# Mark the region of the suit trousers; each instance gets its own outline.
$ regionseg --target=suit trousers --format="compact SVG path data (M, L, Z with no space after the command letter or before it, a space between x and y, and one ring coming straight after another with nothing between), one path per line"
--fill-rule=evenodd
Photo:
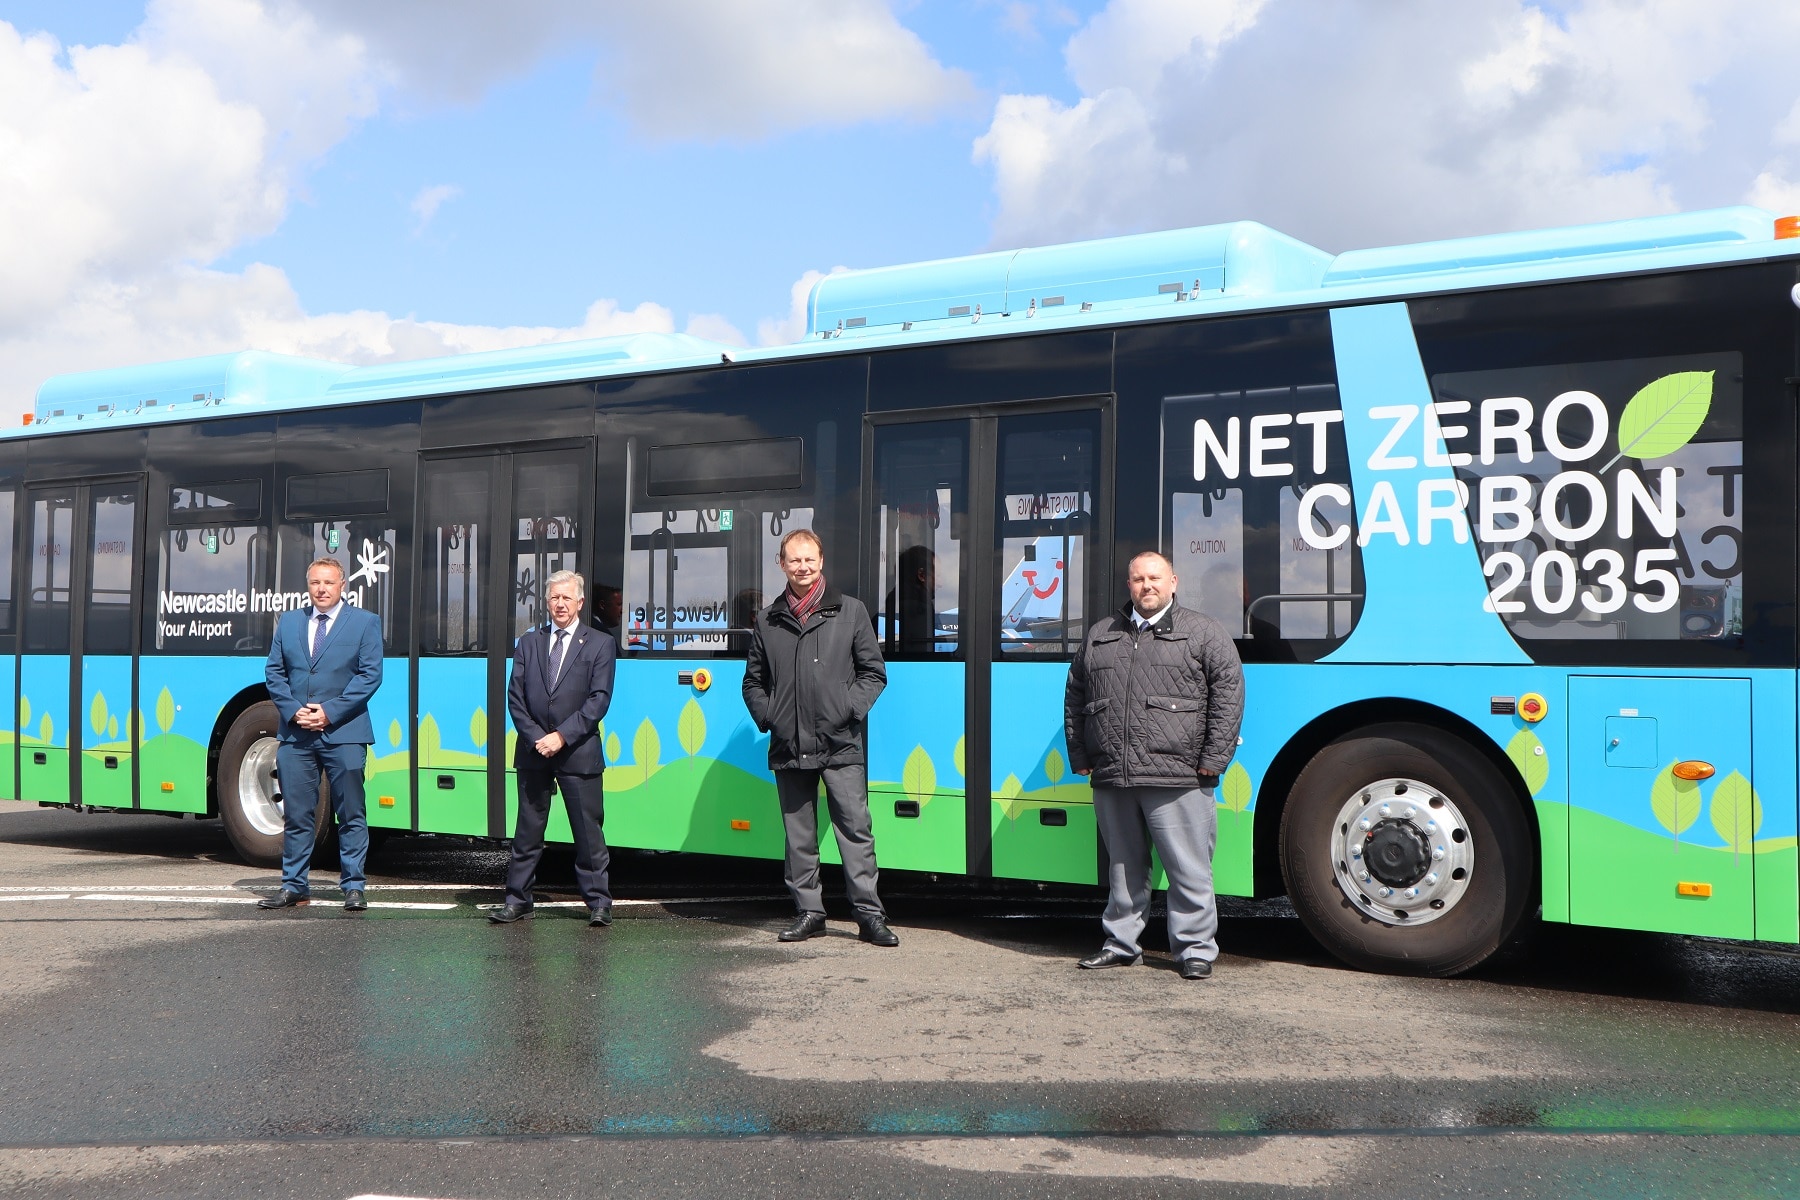
M1107 948L1131 957L1142 953L1138 939L1145 925L1150 902L1151 844L1155 847L1168 878L1167 921L1170 952L1177 962L1195 959L1211 962L1219 956L1216 940L1218 921L1213 892L1212 869L1217 823L1215 787L1109 787L1096 785L1093 789L1095 816L1108 856L1108 900L1102 919Z
M553 782L562 795L574 842L576 880L583 898L590 909L611 907L609 876L610 854L603 833L604 807L603 776L546 771L518 770L517 775L519 805L506 880L505 902L512 904L533 904L533 882L544 851Z
M369 843L365 804L364 775L367 747L359 743L296 745L283 742L277 748L277 769L284 802L283 889L304 895L309 893L309 866L316 840L317 797L322 773L329 782L331 806L336 816L341 886L345 891L365 888L364 869Z
M786 844L784 878L800 913L824 913L819 867L819 838L817 826L817 799L819 784L823 777L831 821L834 826L844 868L847 894L859 918L884 918L884 910L877 893L877 869L867 795L864 765L774 771L783 818Z

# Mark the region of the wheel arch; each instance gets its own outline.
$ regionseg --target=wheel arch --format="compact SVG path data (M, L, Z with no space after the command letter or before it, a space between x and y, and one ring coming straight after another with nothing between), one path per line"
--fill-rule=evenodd
M1429 726L1459 739L1489 762L1525 816L1532 851L1530 896L1542 897L1542 842L1535 807L1518 769L1493 739L1464 717L1439 706L1412 699L1389 697L1360 700L1322 713L1294 732L1273 759L1257 789L1253 855L1253 892L1259 899L1284 895L1286 890L1280 867L1280 831L1283 812L1300 773L1320 750L1337 740L1360 729L1399 722Z
M219 801L217 787L218 764L224 741L234 723L246 711L255 705L270 699L266 686L259 684L246 687L230 699L221 709L208 743L206 788L207 804L207 817L219 817Z

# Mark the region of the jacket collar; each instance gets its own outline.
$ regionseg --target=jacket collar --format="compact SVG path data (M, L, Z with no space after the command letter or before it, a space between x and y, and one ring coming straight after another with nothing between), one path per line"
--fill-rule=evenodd
M784 586L780 595L765 610L765 619L773 622L779 619L789 626L796 629L801 628L788 606L788 589ZM833 615L842 608L843 600L841 592L827 580L826 585L815 613L820 616Z
M1172 631L1176 615L1181 608L1178 597L1174 597L1171 601L1156 624L1151 627L1151 632ZM1131 602L1127 600L1118 611L1118 617L1125 631L1133 633L1137 632L1137 613Z

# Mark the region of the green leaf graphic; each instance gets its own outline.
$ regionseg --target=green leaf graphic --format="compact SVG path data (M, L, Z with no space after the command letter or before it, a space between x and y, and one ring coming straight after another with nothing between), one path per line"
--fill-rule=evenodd
M418 740L417 751L421 765L431 764L441 747L441 735L434 716L428 713L420 718L418 729Z
M479 752L484 750L488 739L488 719L484 709L479 706L472 715L469 729L471 741Z
M19 730L23 731L29 724L31 713L31 706L27 697L22 694L19 699L17 721Z
M90 708L90 723L97 737L105 733L107 718L107 707L103 692L96 691L93 702Z
M704 743L706 735L706 718L697 700L689 698L678 717L678 740L685 753L690 756L697 756Z
M1683 448L1695 436L1709 413L1715 372L1710 371L1673 372L1647 384L1630 400L1619 418L1617 432L1618 455L1606 465L1609 469L1622 456L1642 460L1658 458Z
M1710 817L1713 827L1734 853L1734 861L1740 852L1750 847L1763 819L1762 803L1748 780L1736 770L1716 785L1711 796Z
M634 735L633 750L635 764L643 768L645 780L657 770L660 753L660 738L650 719L644 718Z
M998 793L1002 799L1011 799L1019 797L1023 790L1021 781L1016 775L1010 774L1003 780Z
M1660 824L1671 833L1678 847L1680 834L1690 827L1698 818L1702 806L1697 781L1676 778L1672 773L1675 762L1671 763L1659 772L1653 784L1650 798L1653 813Z
M116 715L108 716L107 731L107 737L112 740L116 741L119 737L119 725Z
M1234 822L1239 820L1251 801L1254 791L1250 776L1241 763L1234 762L1220 780L1219 791L1222 802L1226 808L1234 814Z
M1053 787L1058 785L1065 772L1065 764L1062 756L1059 751L1052 749L1046 755L1044 763L1044 771L1049 784Z
M400 724L397 719L391 722L388 732L388 738L391 747L396 749L400 747L404 735Z
M1535 796L1542 788L1547 780L1549 769L1548 760L1541 742L1531 730L1520 730L1506 746L1506 755L1519 771L1530 795Z
M934 797L936 789L935 767L929 755L921 745L916 745L914 750L910 752L903 766L901 783L904 792L923 806Z
M607 761L616 764L622 755L622 742L616 731L605 734L604 743L604 750Z
M172 727L175 716L175 708L171 693L165 686L160 692L157 699L155 709L155 717L160 734L167 734Z
M53 741L54 727L52 715L47 712L42 715L40 723L40 740L47 745Z
M953 762L958 775L966 777L964 750L966 745L964 737L959 736L953 749Z

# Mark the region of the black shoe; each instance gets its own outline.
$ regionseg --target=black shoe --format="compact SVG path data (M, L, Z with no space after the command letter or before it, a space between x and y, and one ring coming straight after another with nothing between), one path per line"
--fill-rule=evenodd
M295 892L284 888L274 896L266 897L258 901L258 908L271 910L308 905L311 899L309 894Z
M858 921L860 939L875 946L892 947L899 945L899 939L880 917Z
M1079 968L1092 970L1135 965L1141 960L1139 955L1126 955L1110 948L1106 948L1093 955L1079 960L1078 964Z
M778 940L784 942L796 942L823 935L826 927L826 919L823 913L801 913L792 924L778 934Z
M522 904L507 902L502 908L488 913L488 920L493 923L511 923L534 916L534 906L530 904Z
M1212 962L1196 959L1183 960L1179 965L1179 970L1182 980L1200 980L1209 979L1213 973Z
M368 907L363 889L352 889L345 892L344 897L344 910L352 912L359 912L366 911Z
M603 906L591 908L588 923L590 927L609 927L613 922L612 910L610 906Z

